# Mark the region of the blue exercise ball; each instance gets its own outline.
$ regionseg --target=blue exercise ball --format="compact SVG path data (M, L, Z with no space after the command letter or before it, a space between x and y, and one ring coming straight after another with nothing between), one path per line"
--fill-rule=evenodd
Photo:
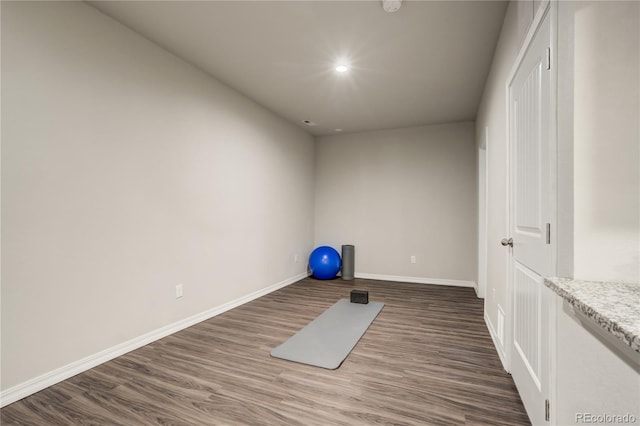
M324 280L335 278L341 267L341 259L339 253L334 248L327 246L321 246L312 251L309 260L309 267L313 276L319 279Z

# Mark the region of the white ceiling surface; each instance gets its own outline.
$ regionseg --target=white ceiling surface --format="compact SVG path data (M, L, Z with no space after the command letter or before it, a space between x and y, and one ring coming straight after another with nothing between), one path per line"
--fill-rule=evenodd
M386 13L379 1L91 1L98 9L288 120L316 135L334 134L337 128L352 132L474 120L506 10L506 2L476 1L404 1L400 10L393 13ZM338 61L347 61L351 67L349 72L341 74L333 70ZM307 118L319 124L309 128L301 123Z

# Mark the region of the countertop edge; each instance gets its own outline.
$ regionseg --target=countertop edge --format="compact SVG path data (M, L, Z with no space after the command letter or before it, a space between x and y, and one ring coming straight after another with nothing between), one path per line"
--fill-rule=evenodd
M565 278L544 278L544 285L549 288L583 314L605 330L629 346L635 351L640 353L640 336L627 329L622 325L593 308L570 292L560 286L559 281L573 281Z

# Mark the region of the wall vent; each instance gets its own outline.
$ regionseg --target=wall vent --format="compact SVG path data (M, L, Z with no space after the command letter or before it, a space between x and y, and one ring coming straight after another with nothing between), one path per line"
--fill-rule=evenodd
M497 328L498 328L497 332L498 336L497 336L500 343L504 348L504 320L505 316L504 312L500 306L498 304L498 321Z

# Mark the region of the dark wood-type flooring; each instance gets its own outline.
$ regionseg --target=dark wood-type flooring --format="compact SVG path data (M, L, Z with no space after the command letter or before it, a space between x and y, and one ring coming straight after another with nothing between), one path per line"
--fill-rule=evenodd
M2 425L347 425L512 425L530 424L511 377L503 370L483 319L483 303L470 288L364 280L346 281L339 280L321 281L309 278L131 352L3 408L1 412ZM341 298L347 298L353 288L368 290L372 301L383 301L386 306L339 369L327 370L269 357L270 350L284 341Z

